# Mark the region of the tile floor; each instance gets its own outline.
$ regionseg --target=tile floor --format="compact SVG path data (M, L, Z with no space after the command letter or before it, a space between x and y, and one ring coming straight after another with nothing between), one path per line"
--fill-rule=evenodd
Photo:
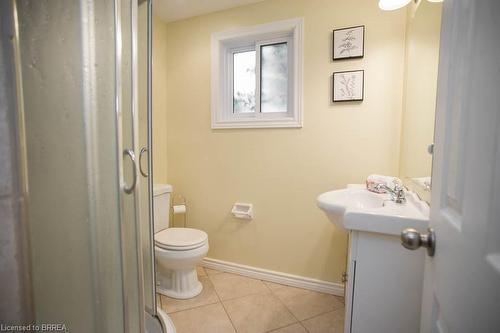
M343 332L344 318L344 307L343 298L302 289L272 283L206 268L198 267L199 278L204 287L202 293L196 297L188 300L177 300L158 294L159 305L171 316L178 333L223 333L227 332L254 333L274 332L279 333L293 333L308 332L315 333L332 332L339 333Z

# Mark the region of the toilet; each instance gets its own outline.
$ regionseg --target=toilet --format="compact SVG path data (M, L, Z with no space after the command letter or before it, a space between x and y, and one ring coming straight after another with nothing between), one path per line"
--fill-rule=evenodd
M186 299L194 297L201 293L203 288L198 279L196 267L206 255L209 249L208 236L205 232L197 229L189 228L179 228L169 227L170 197L172 190L172 186L167 184L155 184L153 189L154 203L154 230L157 292L169 297L180 299Z

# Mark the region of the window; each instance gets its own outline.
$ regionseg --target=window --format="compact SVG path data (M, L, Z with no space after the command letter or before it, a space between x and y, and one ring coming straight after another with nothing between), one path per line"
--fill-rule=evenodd
M212 43L212 128L250 128L273 127L302 127L302 35L303 23L301 19L289 20L213 34Z
M239 114L242 113L252 113L256 111L255 101L256 75L255 71L256 67L256 53L254 49L249 51L238 51L233 54L233 69L232 73L233 81L233 113Z

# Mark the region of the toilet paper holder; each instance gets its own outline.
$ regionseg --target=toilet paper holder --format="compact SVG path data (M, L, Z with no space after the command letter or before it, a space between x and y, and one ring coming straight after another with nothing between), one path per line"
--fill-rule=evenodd
M179 215L183 216L183 227L186 228L187 224L187 201L183 195L179 194L176 194L172 196L171 203L171 207L172 225L174 226L176 225L175 220L175 215Z
M247 203L235 203L231 211L234 217L242 219L246 219L251 220L253 217L253 204Z

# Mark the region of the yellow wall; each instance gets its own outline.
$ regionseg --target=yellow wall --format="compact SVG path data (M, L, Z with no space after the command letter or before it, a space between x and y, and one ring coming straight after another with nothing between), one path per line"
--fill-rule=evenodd
M167 94L166 92L167 84L166 80L167 76L167 42L166 44L167 25L157 17L153 15L153 64L152 68L153 74L153 97L153 103L152 107L153 111L153 155L154 183L167 183L167 135L166 131L167 117Z
M349 183L362 183L370 173L397 174L399 169L400 136L406 11L384 12L378 9L377 1L357 0L269 0L265 2L167 24L167 110L168 182L172 184L176 193L182 193L188 201L188 225L208 232L210 245L209 257L339 283L346 261L346 233L336 229L316 206L316 196L323 192L344 187ZM303 16L305 21L304 100L304 127L300 129L258 129L212 130L210 126L210 37L212 32ZM365 59L332 62L332 28L360 25L366 25ZM331 103L331 72L350 69L365 69L365 98L364 102ZM251 221L233 219L229 211L236 201L254 203L255 218Z
M422 1L413 17L412 8L408 7L407 35L406 40L405 89L404 93L401 146L400 174L401 178L414 177L423 177L431 175L432 156L427 151L427 146L433 142L438 65L441 16L442 5Z

